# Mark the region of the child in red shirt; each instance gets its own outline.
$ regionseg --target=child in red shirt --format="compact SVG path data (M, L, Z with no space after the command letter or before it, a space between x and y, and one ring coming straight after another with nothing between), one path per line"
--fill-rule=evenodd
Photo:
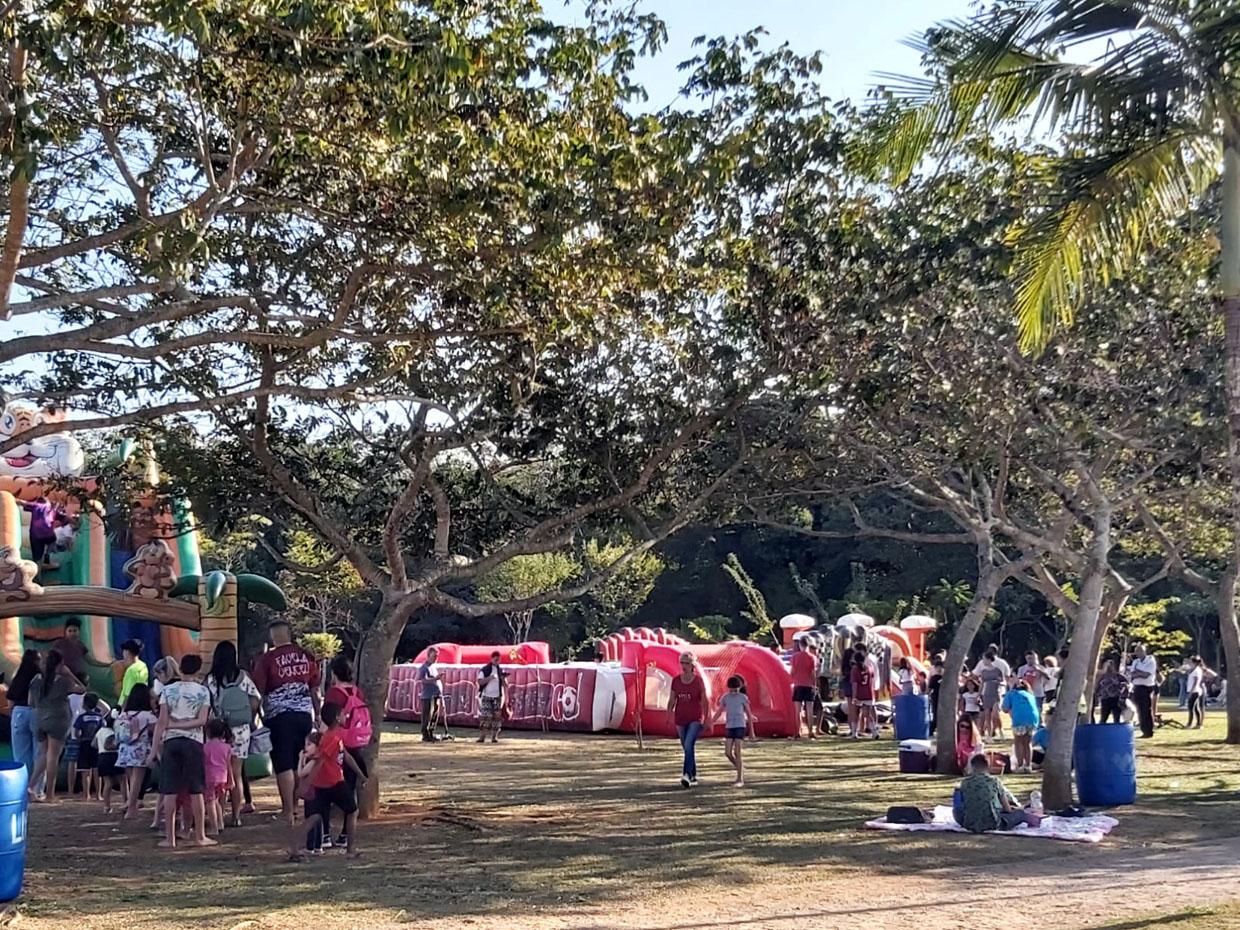
M344 765L349 766L356 774L356 783L359 788L365 784L365 777L352 757L344 749L344 731L340 724L341 707L330 703L323 706L321 714L325 729L320 738L313 766L308 776L308 789L313 792L308 798L312 811L299 828L295 828L290 840L289 861L304 861L305 855L303 847L311 832L317 830L332 806L338 807L345 816L345 828L348 839L346 849L348 858L358 858L355 847L357 803L353 792L344 779Z

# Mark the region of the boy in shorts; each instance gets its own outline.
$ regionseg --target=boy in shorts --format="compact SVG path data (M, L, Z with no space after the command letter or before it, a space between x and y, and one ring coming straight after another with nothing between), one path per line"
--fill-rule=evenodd
M94 693L87 693L83 699L82 712L77 715L73 724L73 738L71 742L77 746L77 772L83 775L84 798L88 801L102 796L101 785L97 778L98 754L95 744L95 738L100 729L105 726L106 718L100 707L100 697Z
M117 766L119 743L115 728L118 713L113 709L106 719L104 725L95 733L94 746L96 751L97 769L100 786L100 797L103 802L105 814L112 814L112 793L120 787L119 777L125 773Z
M357 803L354 793L344 778L344 765L349 766L356 775L356 784L359 789L365 784L365 776L351 754L345 751L343 742L345 733L340 723L342 708L332 702L322 706L321 717L325 729L320 736L316 755L317 761L309 776L313 794L309 799L310 813L299 828L293 829L288 853L290 861L301 862L305 857L304 846L308 837L318 829L333 806L341 810L345 817L346 850L348 858L353 859L359 855L355 848Z
M752 730L753 724L748 696L741 692L743 681L740 676L734 675L727 680L728 691L720 697L718 707L712 725L716 723L722 714L725 721L725 756L734 767L736 774L735 787L744 787L742 751L745 740Z
M182 678L166 685L160 693L160 714L153 742L153 757L159 761L160 775L159 786L166 827L165 839L158 844L162 848L175 849L177 844L176 827L179 795L188 795L192 822L192 833L187 845L202 847L217 845L216 841L206 836L204 792L205 788L204 727L210 715L210 694L198 679L202 664L200 656L189 653L180 662Z

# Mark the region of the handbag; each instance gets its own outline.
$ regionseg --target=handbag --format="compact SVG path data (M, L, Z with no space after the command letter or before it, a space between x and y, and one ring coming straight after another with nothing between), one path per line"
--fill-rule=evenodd
M269 754L272 749L271 731L265 726L261 726L252 731L251 735L248 756L255 756Z
M921 809L911 806L893 806L888 809L885 822L895 824L923 824L927 822L925 815Z

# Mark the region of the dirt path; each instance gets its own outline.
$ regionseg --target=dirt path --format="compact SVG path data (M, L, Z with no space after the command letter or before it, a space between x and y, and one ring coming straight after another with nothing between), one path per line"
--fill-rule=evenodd
M1081 930L1120 920L1240 900L1240 838L1195 848L1190 859L1181 849L1161 848L1117 855L1104 852L1066 877L1054 844L1047 844L1048 859L985 866L985 884L954 869L929 870L908 878L834 873L789 887L764 889L772 900L758 900L751 886L727 890L716 887L703 894L668 895L619 910L603 907L567 913L521 916L520 925L529 930L704 930L725 927L729 930L822 930L865 922L889 930L968 927L972 930L1006 930L1014 925L1013 892L1018 892L1027 913L1037 913L1036 926ZM468 919L454 918L401 924L421 930L445 930L465 924L483 930L512 927L512 917ZM1215 924L1220 930L1239 925L1229 922Z

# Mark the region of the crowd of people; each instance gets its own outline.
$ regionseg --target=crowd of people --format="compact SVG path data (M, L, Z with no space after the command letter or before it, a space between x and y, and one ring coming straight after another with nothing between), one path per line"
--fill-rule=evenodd
M281 620L269 625L271 646L248 671L241 668L234 643L218 644L206 669L199 654L163 657L149 669L142 659L143 644L135 639L124 643L118 668L119 702L114 708L86 687L85 652L76 621L68 621L64 637L45 653L27 649L8 687L15 758L29 768L29 796L34 803L54 803L62 753L66 759L69 797L101 802L106 814L117 808L123 820L139 818L145 797L157 795L150 826L162 830L161 847L216 845L224 829L241 826L243 814L253 811L245 762L250 755L268 754L281 801L279 820L289 832L289 857L294 860L337 846L356 857L357 794L368 776L362 749L372 740L370 712L347 657L332 660L330 685L320 700L320 663L292 640L289 625ZM339 834L333 838L330 826L333 810L344 816ZM298 800L304 803L302 823L296 824Z

